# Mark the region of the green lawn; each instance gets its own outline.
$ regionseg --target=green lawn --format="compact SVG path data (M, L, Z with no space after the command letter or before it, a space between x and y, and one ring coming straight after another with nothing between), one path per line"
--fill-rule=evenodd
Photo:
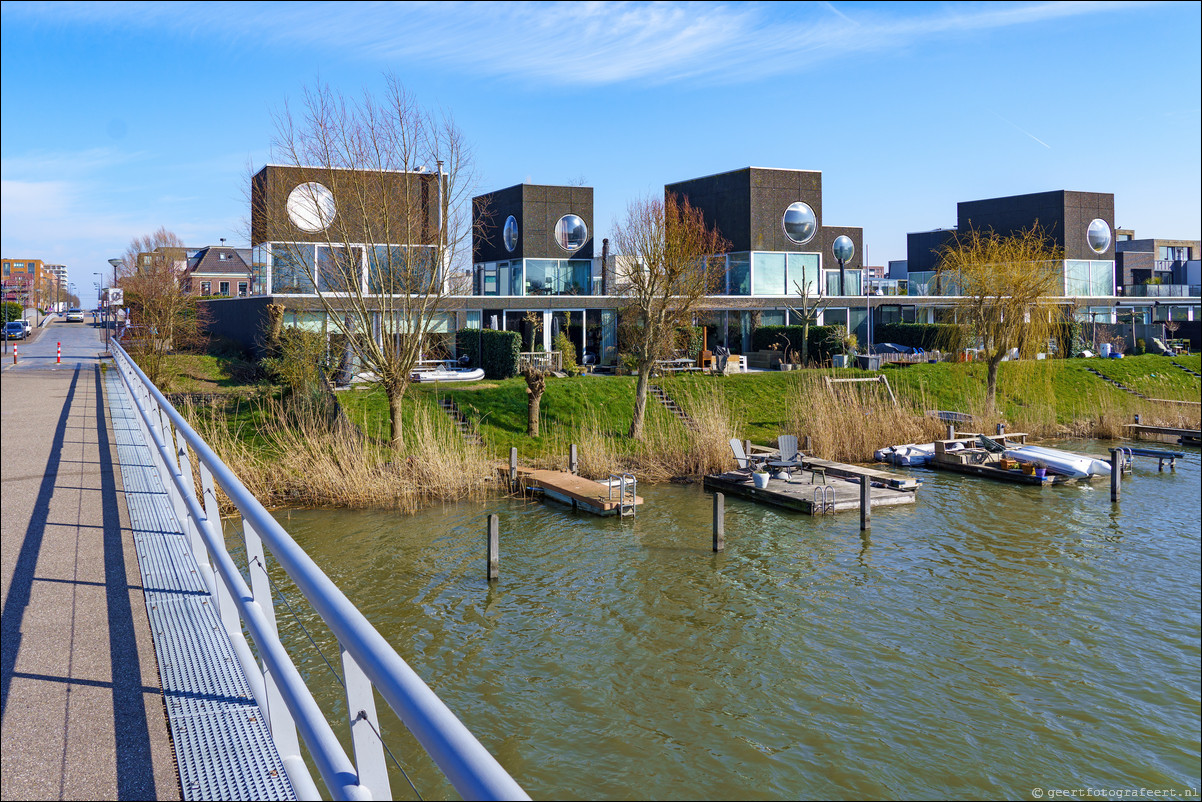
M545 457L547 449L561 444L564 434L589 422L621 441L628 430L633 410L635 378L585 376L549 380L541 403L542 437L526 437L526 384L521 378L448 386L413 385L407 397L408 415L416 404L433 404L437 395L448 395L477 422L487 444L499 456L515 445L522 457ZM1139 409L1141 401L1083 370L1087 364L1152 397L1198 400L1202 389L1199 379L1170 364L1169 358L1148 355L1117 360L1056 360L1002 364L999 377L999 403L1003 419L1065 425L1094 418L1103 410L1125 416ZM702 391L719 392L743 427L744 438L771 444L790 420L790 407L806 394L822 390L820 371L750 373L725 377L690 375L656 380L674 398ZM921 410L934 409L978 413L984 409L986 366L980 363L962 364L943 363L902 368L890 367L883 371L902 404ZM338 394L349 416L370 434L387 433L387 404L379 390L357 390ZM877 375L857 370L826 371L827 375L845 377ZM1196 356L1177 358L1180 363L1198 371L1200 359ZM860 392L884 392L875 388Z

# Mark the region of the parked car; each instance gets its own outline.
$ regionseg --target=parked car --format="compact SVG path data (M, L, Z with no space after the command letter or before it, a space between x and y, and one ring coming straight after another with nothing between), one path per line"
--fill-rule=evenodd
M27 337L31 333L32 329L32 326L28 320L28 319L23 318L19 321L23 324Z
M25 340L27 336L26 328L21 321L12 321L5 324L4 338L7 340L14 339Z
M84 322L84 314L82 309L78 308L74 308L67 311L65 318L67 322Z

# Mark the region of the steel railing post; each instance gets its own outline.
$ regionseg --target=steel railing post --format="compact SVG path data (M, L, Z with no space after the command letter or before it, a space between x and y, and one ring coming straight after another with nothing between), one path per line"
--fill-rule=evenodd
M369 679L352 656L340 643L340 647L347 702L347 714L350 726L354 756L360 784L369 790L373 799L387 800L392 798L382 742L379 736L380 726L375 704L373 687Z

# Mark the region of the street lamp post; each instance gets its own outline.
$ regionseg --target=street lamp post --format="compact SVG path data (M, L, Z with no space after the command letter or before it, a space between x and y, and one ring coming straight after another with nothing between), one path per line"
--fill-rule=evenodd
M107 319L108 311L108 306L103 292L104 274L100 272L94 272L94 275L98 277L98 301L101 305L102 311L102 317L105 335L105 348L106 354L109 350L109 342L108 323Z

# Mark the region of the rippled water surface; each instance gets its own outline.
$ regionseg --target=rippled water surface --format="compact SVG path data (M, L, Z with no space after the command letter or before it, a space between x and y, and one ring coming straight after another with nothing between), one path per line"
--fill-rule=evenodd
M812 518L728 499L726 553L710 553L711 499L697 486L642 486L646 503L634 522L574 515L563 507L510 501L439 508L413 516L376 512L280 512L282 523L534 798L812 798L1030 797L1031 788L1199 788L1200 656L1200 475L1196 448L1171 474L1144 458L1124 483L1121 505L1110 504L1108 484L1035 489L918 470L925 483L914 506L874 510L871 533L861 534L856 514ZM391 715L383 719L391 745L426 799L455 795ZM501 514L501 579L490 587L484 579L486 513ZM329 672L282 607L281 630L319 683ZM336 688L330 680L323 700L343 715ZM397 773L393 794L412 793ZM1102 454L1103 443L1069 443ZM313 632L332 659L329 637Z

